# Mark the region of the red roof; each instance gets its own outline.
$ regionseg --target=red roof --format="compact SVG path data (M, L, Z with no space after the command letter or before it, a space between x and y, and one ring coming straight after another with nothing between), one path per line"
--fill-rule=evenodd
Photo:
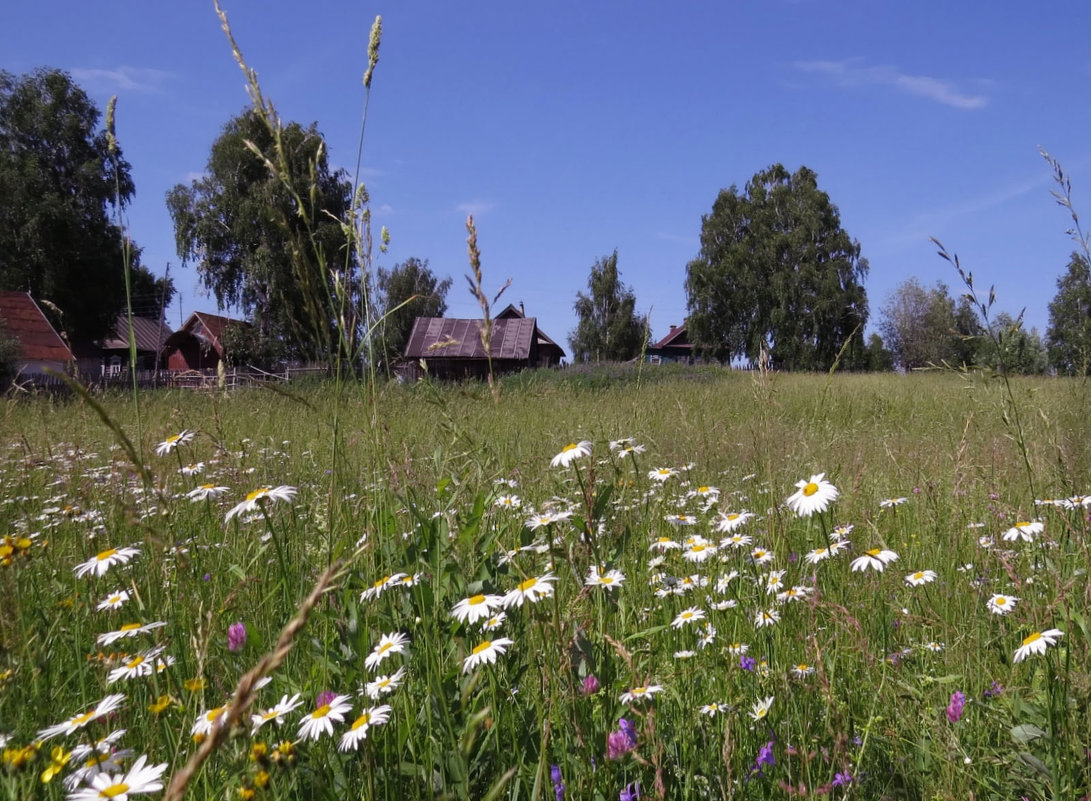
M9 291L0 291L0 319L3 319L7 333L18 340L21 346L21 359L28 361L68 362L74 359L73 354L44 315L36 303L27 292Z
M671 325L670 333L652 347L656 349L669 347L682 348L692 348L692 344L689 342L686 330L686 324L678 326Z

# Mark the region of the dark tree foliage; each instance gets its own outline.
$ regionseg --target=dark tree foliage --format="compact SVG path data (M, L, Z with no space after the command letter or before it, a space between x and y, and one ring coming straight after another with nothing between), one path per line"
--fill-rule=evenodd
M114 202L127 203L134 191L129 166L118 149L111 153L105 131L99 127L101 114L83 90L65 72L45 68L21 77L0 71L0 289L28 291L73 342L99 340L111 331L117 314L124 306L124 238L111 219Z
M1087 259L1081 253L1073 253L1065 273L1057 281L1057 294L1049 306L1049 326L1047 332L1047 342L1050 366L1061 374L1074 375L1091 375L1091 273Z
M998 373L1032 375L1044 373L1048 367L1048 351L1036 327L1026 331L1022 323L1022 313L1017 318L1006 312L1000 311L990 322L988 335L981 338L977 354L978 365Z
M452 278L438 279L429 267L428 261L411 257L388 270L379 267L377 274L378 303L380 319L374 333L376 345L376 357L383 370L389 371L394 363L404 352L416 317L442 317L447 310L446 295L452 284Z
M841 353L841 367L858 368L866 364L862 334L868 313L866 293L862 283L869 269L858 245L841 227L838 209L818 187L816 174L805 166L791 174L778 163L753 177L741 193L735 186L720 192L710 214L703 216L700 255L687 265L688 331L693 342L704 355L721 361L747 360L755 364L766 354L774 368L790 370L826 370L833 365Z
M341 171L330 170L324 140L314 124L305 128L294 122L280 128L280 158L273 129L251 110L229 121L213 145L204 177L187 185L177 185L166 197L174 224L178 252L184 263L196 262L202 284L214 294L221 309L238 307L251 318L262 344L255 349L263 353L278 351L282 356L307 359L329 359L342 335L355 340L358 320L350 311L358 307L359 286L344 286L342 276L355 274L342 221L348 219L352 186ZM301 210L295 196L307 206Z
M636 299L631 289L621 282L617 264L618 256L616 249L611 255L597 260L591 269L588 281L589 294L578 293L574 306L579 325L568 335L575 362L626 361L638 356L647 342L648 318L635 312Z
M152 319L161 319L172 302L176 292L173 279L168 276L156 277L149 269L138 263L133 263L131 271L131 305L134 316L140 316Z

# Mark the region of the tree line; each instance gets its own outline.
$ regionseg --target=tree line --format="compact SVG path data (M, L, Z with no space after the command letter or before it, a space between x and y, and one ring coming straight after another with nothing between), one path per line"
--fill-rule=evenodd
M819 187L817 173L804 166L792 172L778 163L755 174L742 188L722 189L701 221L699 253L685 266L688 335L699 358L727 364L767 365L780 370L911 370L936 366L983 367L1013 372L1087 374L1091 365L1091 280L1087 258L1076 252L1058 282L1046 336L1024 329L1020 317L976 307L967 297L954 297L943 283L926 289L913 277L897 288L881 308L876 331L867 336L868 300L864 285L870 268L859 243L842 228L838 208ZM222 309L239 310L252 325L234 330L230 350L236 363L328 359L345 341L360 344L376 366L388 370L401 355L416 316L443 316L452 279L437 277L426 260L412 258L388 268L360 269L366 255L344 234L362 199L344 172L330 167L325 141L316 124L289 123L272 128L251 108L229 119L211 147L204 175L167 193L179 258L196 269L198 280ZM0 71L0 287L29 291L73 342L102 340L127 304L123 262L131 265L129 296L135 312L159 317L176 294L172 278L154 276L120 222L135 190L130 166L94 104L66 72L45 68L20 77ZM567 337L575 362L628 360L639 356L649 344L650 328L631 288L622 283L617 250L593 262L586 289L574 301L577 324Z

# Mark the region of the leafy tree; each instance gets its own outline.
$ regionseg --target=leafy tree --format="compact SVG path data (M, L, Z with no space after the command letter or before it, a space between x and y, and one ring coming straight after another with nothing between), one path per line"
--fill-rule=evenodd
M167 204L173 219L178 252L184 263L196 262L201 283L214 294L220 309L237 306L252 319L259 338L268 342L258 352L282 351L285 355L308 359L328 359L342 334L355 339L358 320L343 310L358 308L360 286L342 284L344 275L354 275L342 221L347 219L351 201L351 185L340 171L330 170L324 140L314 124L304 128L296 122L274 128L250 109L229 121L212 147L205 175L188 186L179 184L167 194Z
M111 150L106 132L99 127L100 111L67 73L53 69L43 69L21 77L0 71L0 285L1 289L29 291L73 342L97 340L111 332L117 313L124 303L123 234L110 218L114 202L126 204L134 192L129 166L118 149Z
M932 289L925 289L914 276L895 289L881 310L880 330L898 366L906 371L934 365L946 364L956 366L974 364L974 347L968 343L981 334L981 326L972 306L964 297L957 308L945 284L938 282Z
M578 319L578 324L568 337L575 361L626 361L639 355L647 340L648 322L646 315L636 314L636 300L633 291L620 281L620 273L617 266L618 257L616 249L612 255L598 259L591 269L588 281L589 294L578 293L574 306Z
M1048 351L1037 330L1033 328L1028 331L1022 325L1022 315L1015 317L1006 312L1000 311L990 321L989 336L982 337L978 355L979 365L1001 373L1030 375L1044 373L1048 366Z
M388 371L405 350L416 317L442 317L447 310L446 295L452 284L450 277L441 280L430 270L428 261L411 257L389 270L380 267L377 272L378 305L381 318L375 333L377 345L376 356L382 367Z
M164 316L166 308L171 304L176 293L173 279L168 275L157 277L147 268L135 260L131 270L131 295L133 315L155 319L160 319Z
M1091 273L1087 259L1081 253L1072 253L1067 272L1056 281L1058 290L1054 299L1049 305L1049 326L1047 332L1047 340L1050 365L1060 373L1072 375L1088 375L1091 371Z
M869 338L864 358L864 369L870 372L888 372L894 368L894 357L890 350L886 347L882 338L878 333L872 333Z
M5 321L0 318L0 389L3 389L16 373L16 367L21 351L21 347L17 339L9 332Z
M719 193L711 213L702 217L701 254L687 265L686 287L689 312L687 329L694 344L706 355L722 361L745 359L756 364L766 353L775 369L814 370L831 368L846 342L850 342L840 361L847 368L863 363L862 329L868 316L866 293L862 284L869 266L860 253L860 246L842 229L837 208L817 185L817 175L805 166L791 174L778 163L753 176L742 193L734 186Z

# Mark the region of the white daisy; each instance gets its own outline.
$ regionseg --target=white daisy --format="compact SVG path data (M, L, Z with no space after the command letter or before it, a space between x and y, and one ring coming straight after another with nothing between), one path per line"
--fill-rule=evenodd
M379 642L365 659L365 666L368 670L372 670L393 653L402 653L409 641L408 635L400 632L389 634L382 634Z
M1035 632L1031 634L1023 640L1021 645L1014 654L1013 661L1017 663L1022 661L1031 654L1043 655L1049 646L1055 646L1058 640L1064 633L1057 629L1050 629L1045 631Z
M994 594L987 602L987 608L992 614L1005 615L1011 612L1014 608L1019 599L1014 596L999 594Z
M831 483L825 479L825 472L811 476L809 480L802 480L796 483L797 491L786 500L786 504L798 517L807 517L825 511L831 503L839 497L839 490Z
M316 740L324 734L333 735L333 721L344 722L344 715L351 710L351 704L347 695L335 695L328 703L321 705L302 719L297 735L298 739L311 739Z
M1036 536L1040 534L1044 531L1044 524L1040 521L1021 521L1015 523L1012 527L1005 531L1002 537L1005 541L1011 541L1022 540L1028 542L1033 542Z
M661 483L666 481L677 474L677 472L674 468L660 467L649 471L648 478Z
M571 443L564 447L550 462L550 467L567 467L578 459L590 456L592 447L592 442L584 440L577 443Z
M503 604L503 596L491 594L477 594L461 600L453 607L450 615L456 618L462 623L474 624L480 620L490 618L493 610L500 608Z
M664 688L660 685L654 684L651 684L633 688L620 696L621 703L629 705L638 701L649 699L656 694L662 692Z
M124 703L125 694L113 694L107 696L87 711L76 715L60 723L42 730L38 732L37 739L44 741L58 735L68 735L84 727L89 723L102 717L119 708Z
M118 630L104 633L100 635L96 638L96 644L104 646L109 645L118 640L131 637L166 626L168 624L164 621L157 621L145 624L137 622L122 625Z
M126 590L118 590L109 595L96 606L96 610L101 611L109 609L118 609L130 599L130 593Z
M163 456L168 454L181 444L189 443L194 438L194 432L187 429L175 435L170 436L165 440L157 445L155 453L159 456Z
M717 518L714 526L717 531L723 533L732 533L745 524L754 517L754 513L747 511L736 513L721 513Z
M366 707L353 723L348 731L343 734L338 747L340 751L356 750L361 742L366 739L369 729L387 723L392 712L392 706L385 705Z
M551 583L556 581L556 577L550 572L542 576L532 576L520 583L512 590L503 596L503 607L508 608L514 605L521 607L526 600L535 603L544 598L553 596L554 589Z
M706 614L703 610L695 606L686 609L677 615L671 624L672 628L678 629L688 624L696 622L705 618Z
M756 721L766 717L776 696L768 696L762 700L755 702L752 706L750 714L751 718Z
M934 581L937 577L936 571L930 570L924 570L912 573L905 576L905 582L911 586L920 586Z
M883 572L886 566L899 558L895 552L888 550L877 548L869 550L851 562L851 570L855 572L870 569Z
M77 577L82 577L89 574L96 576L103 576L114 564L124 564L140 553L139 549L133 547L110 548L97 554L86 562L78 565L73 569Z
M128 801L130 795L154 793L164 788L160 779L168 766L166 762L151 767L146 765L147 755L141 755L133 764L127 773L123 774L100 773L92 777L90 786L75 790L67 796L67 801L99 801L103 799L112 799L112 801Z
M757 612L754 618L754 627L761 628L774 625L780 620L780 613L775 609L770 609Z
M252 733L256 733L266 723L273 722L277 725L281 725L284 721L284 717L302 704L301 694L297 693L290 698L285 694L278 703L264 712L251 715Z
M401 684L404 679L405 673L405 667L401 666L395 673L390 675L378 676L375 680L367 682L365 688L365 692L368 697L374 700L379 698L384 695L394 692Z
M275 487L264 486L250 492L243 501L230 509L225 516L225 523L240 514L254 512L260 510L264 501L291 501L297 493L297 488L290 486L282 485Z
M611 591L621 586L626 580L624 575L618 569L611 569L604 573L601 573L598 568L593 566L585 583L588 586L593 586L603 587L608 590Z
M492 640L485 640L475 646L469 655L464 659L462 672L466 673L484 663L495 664L498 656L505 653L508 647L514 643L512 639L503 637Z

